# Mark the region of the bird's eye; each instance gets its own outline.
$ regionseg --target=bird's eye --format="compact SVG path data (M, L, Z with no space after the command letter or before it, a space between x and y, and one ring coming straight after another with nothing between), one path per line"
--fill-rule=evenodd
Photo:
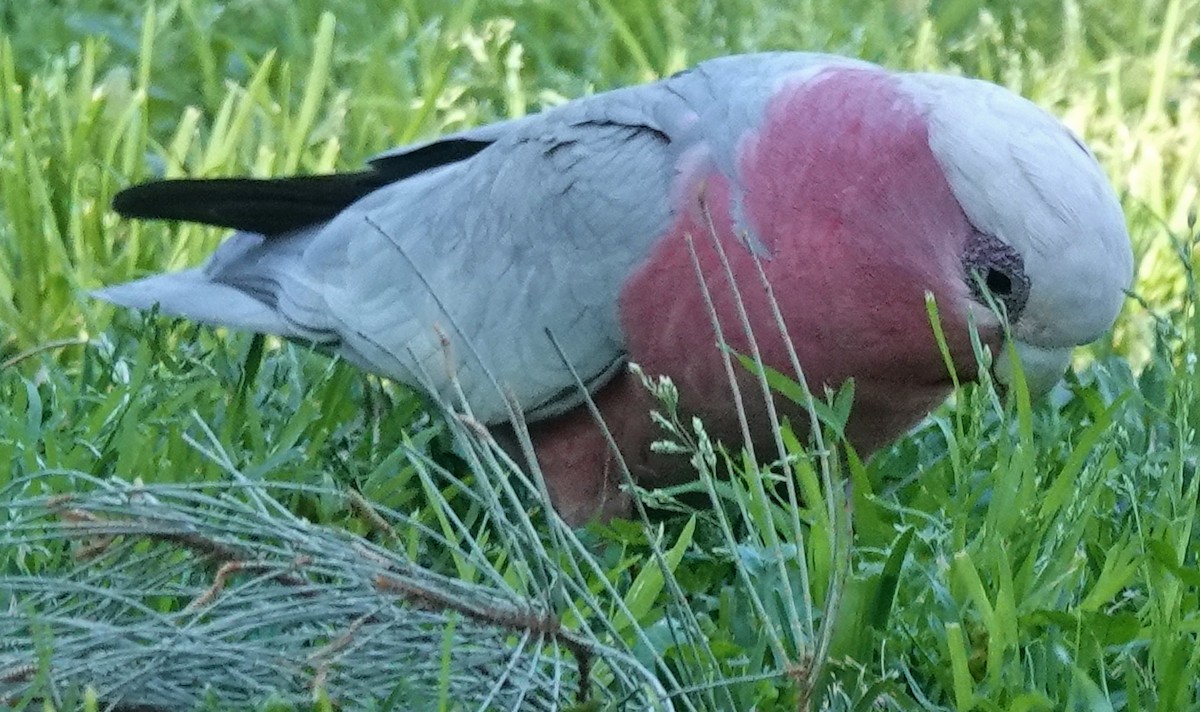
M1009 320L1014 323L1020 318L1029 297L1030 281L1024 270L1024 262L1020 254L1011 246L996 237L976 232L969 237L964 249L963 260L964 275L975 301L986 306L993 306L997 302L1003 305Z
M1006 297L1011 295L1013 288L1013 284L1012 280L1008 275L1001 271L993 268L987 271L985 279L985 284L989 291L999 297Z

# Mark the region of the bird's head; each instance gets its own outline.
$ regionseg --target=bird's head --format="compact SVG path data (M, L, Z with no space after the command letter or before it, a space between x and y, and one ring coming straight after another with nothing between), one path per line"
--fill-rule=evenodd
M1133 257L1124 218L1117 196L1089 148L1057 120L1032 103L1000 87L983 81L929 74L905 75L905 90L927 109L929 144L974 231L963 252L963 276L973 296L972 312L980 324L996 324L995 306L1007 314L1012 345L1021 362L1029 389L1034 395L1048 391L1063 375L1075 347L1097 340L1114 323L1132 279ZM1001 348L992 370L1000 384L1010 385L1014 370L1009 348Z

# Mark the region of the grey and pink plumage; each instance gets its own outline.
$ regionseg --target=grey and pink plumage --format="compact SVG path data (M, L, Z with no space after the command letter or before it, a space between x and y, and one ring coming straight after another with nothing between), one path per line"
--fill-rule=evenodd
M1059 379L1075 346L1095 340L1113 324L1133 275L1131 248L1119 202L1094 157L1063 125L1033 104L991 83L949 76L891 72L865 62L801 52L721 57L659 82L582 98L535 115L486 126L382 154L360 173L263 181L240 179L163 181L132 188L117 196L115 209L129 217L194 221L238 229L203 266L102 289L96 296L121 304L318 344L366 369L456 402L445 366L446 338L467 403L476 419L499 428L510 421L506 392L524 412L554 505L569 522L622 514L629 507L613 457L558 349L563 352L598 404L635 476L647 486L673 480L688 464L652 454L651 400L625 366L629 361L676 381L685 411L701 416L714 436L733 441L739 437L727 378L693 262L697 257L731 348L749 350L708 223L710 217L733 270L766 364L789 373L787 350L759 279L757 261L768 278L810 386L835 386L853 376L857 392L847 435L862 454L893 441L945 398L952 383L926 314L926 293L934 295L959 375L975 374L969 322L997 356L994 372L1002 382L1012 376L1001 325L989 302L1003 305L1031 389L1044 392ZM758 433L766 414L761 402L748 409Z

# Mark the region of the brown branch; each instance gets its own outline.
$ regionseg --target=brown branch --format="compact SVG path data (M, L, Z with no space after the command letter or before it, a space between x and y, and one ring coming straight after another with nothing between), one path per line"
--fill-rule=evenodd
M587 701L592 659L595 655L590 645L564 628L558 618L552 614L541 615L535 612L478 607L456 600L446 594L381 574L375 578L376 588L382 592L400 595L410 603L423 609L442 612L453 611L473 621L515 632L528 632L547 638L565 647L576 658L580 683L577 693L579 703Z
M241 550L208 538L200 534L187 532L131 531L130 533L152 539L168 542L215 560L224 562L240 560L248 558L247 553Z
M59 509L67 503L75 499L76 495L70 492L53 495L46 500L46 506L50 509Z
M221 571L231 564L244 565L251 557L249 552L222 543L195 532L157 531L150 528L157 523L151 518L136 522L128 520L109 520L83 508L73 508L59 513L68 524L80 528L79 535L93 534L101 539L85 546L75 555L79 558L92 558L105 550L118 535L136 536L173 544L222 564L217 575L221 577ZM277 578L281 583L297 587L306 585L310 582L301 577L281 572ZM291 567L306 565L311 562L311 557L301 557L292 563ZM106 526L119 531L88 531L88 525L94 525L89 529L96 529Z
M58 513L69 526L79 529L78 535L90 534L112 538L123 534L160 540L175 544L207 557L222 561L238 560L248 558L244 553L196 533L180 532L164 532L149 530L152 520L136 522L132 520L113 520L104 518L88 510L80 508L72 508ZM63 497L48 506L59 506L68 501L70 497ZM107 525L111 530L101 532L93 531Z
M74 558L81 561L93 559L105 552L119 536L111 533L101 534L86 531L88 524L107 524L109 521L89 511L78 508L73 508L65 511L60 511L59 515L68 527L75 527L81 529L77 536L93 535L94 539L81 545L73 554ZM59 507L71 499L71 495L52 497L53 502L48 502L48 506Z
M370 559L375 564L384 569L390 570L395 567L392 561L357 542L353 542L351 546L354 551L364 558Z
M85 561L96 558L105 552L117 538L117 535L97 536L93 541L82 545L75 551L73 555L76 560Z
M310 664L319 660L310 688L314 694L323 689L328 677L329 668L332 662L329 657L343 649L351 642L363 625L374 620L376 616L375 612L369 612L358 617L351 623L346 632L308 657Z
M395 530L362 495L356 489L348 489L347 497L352 510L360 516L372 527L381 532L390 540L394 542L400 540Z
M311 564L311 557L299 557L285 569L281 570L279 563L266 560L242 561L228 561L219 568L214 578L214 582L206 591L196 598L184 608L184 613L192 613L210 604L224 589L228 578L234 574L249 571L265 571L278 570L270 577L291 585L300 585L308 582L287 572L291 569Z
M37 673L38 669L37 665L30 663L26 663L13 666L0 671L0 683L10 683L23 682L27 681Z

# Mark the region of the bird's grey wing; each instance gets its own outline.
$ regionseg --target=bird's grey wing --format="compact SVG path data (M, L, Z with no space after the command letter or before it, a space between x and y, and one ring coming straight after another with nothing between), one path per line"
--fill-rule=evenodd
M160 181L130 188L118 195L113 206L126 217L193 221L236 229L203 266L100 289L93 296L133 308L160 307L163 313L316 343L372 371L388 375L456 403L459 386L478 419L491 423L509 418L508 397L532 420L564 411L582 400L571 368L591 388L599 387L625 363L624 345L616 312L620 288L670 222L669 194L677 148L655 118L677 97L649 86L595 95L534 116L485 126L376 156L364 172L263 180L239 178Z
M624 344L618 317L619 289L671 223L670 193L678 148L648 112L640 98L616 94L599 101L580 102L513 125L470 159L431 170L379 189L341 213L308 240L296 265L277 274L276 309L301 330L338 334L339 350L351 361L432 392L457 405L456 382L476 417L487 424L508 420L507 397L531 419L552 416L582 402L572 370L592 389L601 385L625 363Z

